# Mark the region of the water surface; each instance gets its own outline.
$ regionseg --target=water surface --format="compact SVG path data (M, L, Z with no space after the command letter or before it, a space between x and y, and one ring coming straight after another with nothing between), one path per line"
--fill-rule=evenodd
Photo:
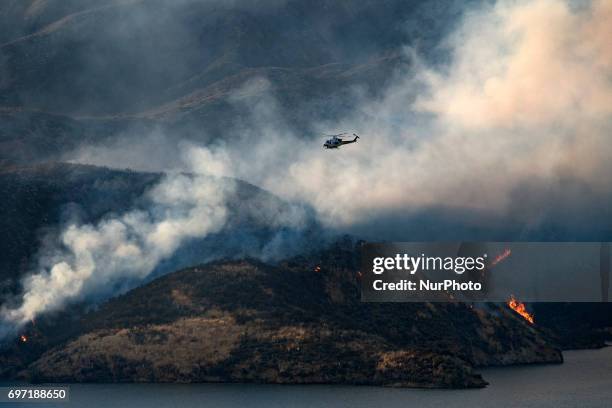
M164 384L97 384L71 385L71 401L67 403L53 404L26 404L33 407L133 407L137 408L164 407L188 408L193 407L259 407L264 408L287 407L344 407L348 408L371 407L392 408L397 407L444 408L487 407L503 408L508 407L540 407L561 408L566 407L597 408L612 407L612 347L599 350L573 351L564 352L565 363L561 365L525 366L485 369L481 371L490 384L486 389L463 390L431 390L386 388L382 387L317 385L297 386L234 384L202 384L186 385ZM0 408L27 405L23 404L0 404Z

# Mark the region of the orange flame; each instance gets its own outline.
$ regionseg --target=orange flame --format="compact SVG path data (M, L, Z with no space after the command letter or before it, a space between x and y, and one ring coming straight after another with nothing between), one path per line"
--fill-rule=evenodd
M511 249L507 248L503 251L503 252L494 258L490 265L492 267L496 265L505 259L509 256L510 256L512 252Z
M20 341L24 343L27 342L28 339L27 338L25 335L20 335Z
M518 301L512 294L510 298L507 302L508 306L513 310L520 315L531 324L534 324L534 316L527 311L524 303Z

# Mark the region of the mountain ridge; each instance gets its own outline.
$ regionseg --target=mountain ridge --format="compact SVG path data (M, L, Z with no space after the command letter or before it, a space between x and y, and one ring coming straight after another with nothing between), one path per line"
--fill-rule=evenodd
M39 381L79 381L194 382L339 383L425 387L480 387L486 384L474 370L475 366L562 362L561 352L536 329L504 307L491 306L491 311L462 304L364 304L359 301L359 280L355 268L356 257L351 241L340 241L315 257L298 257L274 266L254 260L219 261L178 271L155 280L107 302L95 310L79 317L80 329L31 360L17 376ZM17 351L36 346L36 342L53 341L45 337L44 329L29 327L28 343L17 344Z

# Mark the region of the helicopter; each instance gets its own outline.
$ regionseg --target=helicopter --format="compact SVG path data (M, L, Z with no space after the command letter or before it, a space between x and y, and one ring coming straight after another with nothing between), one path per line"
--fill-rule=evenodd
M345 133L326 135L324 136L331 136L331 138L326 141L323 146L328 149L338 148L343 145L348 144L355 143L360 138L357 134L353 133L354 139L352 140L343 140L342 136L349 134L345 132Z

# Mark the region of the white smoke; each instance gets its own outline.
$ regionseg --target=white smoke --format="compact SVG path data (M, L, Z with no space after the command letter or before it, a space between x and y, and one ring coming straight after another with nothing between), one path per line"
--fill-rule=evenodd
M449 65L431 67L414 58L415 68L400 75L382 100L364 100L352 115L332 124L321 124L321 130L357 130L362 136L358 143L335 151L322 151L320 143L289 132L283 118L278 116L273 102L259 103L255 108L253 126L224 147L191 149L191 157L215 158L216 168L227 174L253 182L285 198L310 203L328 225L349 226L380 211L413 210L439 205L505 214L517 205L513 195L521 185L537 181L547 189L560 189L562 179L576 180L595 196L610 194L608 179L612 171L612 146L609 142L612 120L612 24L612 2L598 0L576 8L572 2L552 0L501 1L467 13L459 27L446 41L451 57Z
M447 41L451 54L451 64L442 68L419 67L412 77L398 81L383 102L365 104L359 112L367 121L354 117L341 126L359 128L364 134L357 148L349 148L332 157L308 152L287 170L290 175L284 188L292 196L302 196L335 220L349 224L383 208L421 208L440 204L457 207L505 212L513 205L512 192L522 183L539 178L554 185L558 179L569 175L583 182L594 191L611 190L607 181L611 169L612 147L609 142L612 113L612 1L594 1L590 7L572 9L569 2L553 0L500 1L494 6L468 14L460 27ZM415 112L425 115L425 125L416 121ZM400 128L388 121L390 117L399 117ZM419 92L414 104L409 98ZM342 208L341 216L335 212L338 206Z
M292 131L272 96L273 89L264 78L252 81L235 93L230 102L238 103L252 95L259 95L252 105L252 117L247 126L222 136L226 143L213 146L183 146L192 164L188 168L206 173L221 174L249 181L289 200L305 202L314 207L324 224L344 228L383 211L409 211L441 205L504 215L517 206L514 196L519 186L537 181L543 190L561 188L562 180L574 180L597 196L611 194L607 179L612 169L612 146L608 141L612 126L612 47L609 40L612 36L612 3L601 0L583 3L579 8L575 2L551 0L501 0L466 13L461 24L445 41L451 58L447 65L426 66L411 49L412 68L399 73L382 99L370 100L355 92L360 101L354 113L335 122L319 124L320 133L353 129L362 136L357 146L344 147L336 151L321 151L322 141ZM126 151L134 149L98 147L80 152L76 160L94 164L126 162ZM146 151L156 142L145 141Z
M202 176L191 176L175 174L168 176L147 193L152 205L147 211L135 210L121 215L108 218L95 225L70 225L61 235L62 249L49 260L50 265L42 265L40 271L28 277L24 282L24 292L20 306L13 309L2 308L1 312L4 320L18 326L26 323L42 312L58 310L68 302L81 299L91 294L108 293L117 284L129 279L138 281L147 277L161 261L171 256L182 243L191 238L200 238L220 230L226 222L225 196L234 188L233 182Z

